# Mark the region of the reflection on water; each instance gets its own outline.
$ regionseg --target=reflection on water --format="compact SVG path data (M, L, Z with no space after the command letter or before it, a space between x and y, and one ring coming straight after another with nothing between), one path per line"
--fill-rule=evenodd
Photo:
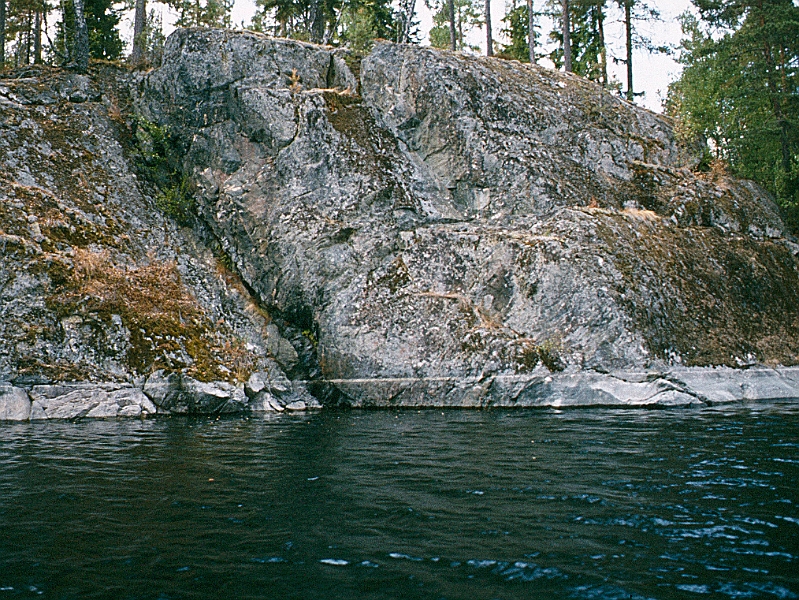
M167 419L0 424L0 599L22 597L71 598L592 598L799 598L799 406L786 404L712 411L506 411L338 412L213 420Z

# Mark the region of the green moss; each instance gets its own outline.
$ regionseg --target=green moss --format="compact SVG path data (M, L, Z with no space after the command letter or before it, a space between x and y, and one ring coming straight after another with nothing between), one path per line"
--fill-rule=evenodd
M196 215L196 203L193 187L187 177L182 174L180 164L181 156L180 145L167 126L162 127L142 117L136 117L133 122L134 141L133 156L138 170L142 176L159 190L156 197L156 205L158 209L184 226L190 225Z

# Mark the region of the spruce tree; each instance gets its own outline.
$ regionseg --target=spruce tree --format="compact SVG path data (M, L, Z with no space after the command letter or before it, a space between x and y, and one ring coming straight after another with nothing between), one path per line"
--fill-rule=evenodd
M90 56L95 59L114 60L120 57L124 46L119 34L118 26L120 18L118 13L114 9L112 0L85 0L85 16L89 42Z

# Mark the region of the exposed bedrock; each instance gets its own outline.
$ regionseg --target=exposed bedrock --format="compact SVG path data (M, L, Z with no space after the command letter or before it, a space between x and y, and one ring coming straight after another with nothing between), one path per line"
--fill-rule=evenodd
M697 170L697 149L677 139L670 120L630 105L580 78L510 61L379 42L363 60L339 50L245 32L180 29L169 38L162 68L137 74L97 63L86 76L40 66L0 76L0 417L1 421L301 410L338 403L360 407L602 405L687 406L799 397L799 248L767 194L753 183ZM180 212L187 189L196 197L197 218L172 219Z
M551 371L665 370L670 366L797 364L799 352L799 247L787 233L774 202L756 185L721 174L696 173L697 150L678 141L669 119L632 106L580 78L529 65L382 42L359 65L358 82L346 62L354 59L331 49L242 32L181 30L169 37L163 65L138 83L138 111L177 134L185 152L185 169L197 186L200 214L221 241L248 287L273 315L299 356L293 378L335 380L332 384L310 388L323 398L359 405L380 405L403 396L369 380L448 378L485 381ZM469 404L468 393L455 391L450 404Z

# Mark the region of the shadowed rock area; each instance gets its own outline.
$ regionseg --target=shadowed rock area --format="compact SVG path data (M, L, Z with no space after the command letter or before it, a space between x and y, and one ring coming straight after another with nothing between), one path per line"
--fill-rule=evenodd
M139 389L158 411L178 413L300 409L322 403L358 406L511 406L591 404L686 405L799 396L799 339L799 248L766 191L722 173L697 173L698 148L676 138L671 120L631 105L581 78L526 64L381 42L362 60L339 50L245 32L179 29L167 41L163 67L142 75L98 70L93 79L58 73L0 81L3 233L0 377L8 414L23 415L16 390L63 381L112 381ZM178 214L182 227L159 213L158 174L135 178L135 163L161 135L168 138L182 193L191 196L190 216ZM147 413L151 406L125 392L116 412ZM88 410L108 412L117 386Z

